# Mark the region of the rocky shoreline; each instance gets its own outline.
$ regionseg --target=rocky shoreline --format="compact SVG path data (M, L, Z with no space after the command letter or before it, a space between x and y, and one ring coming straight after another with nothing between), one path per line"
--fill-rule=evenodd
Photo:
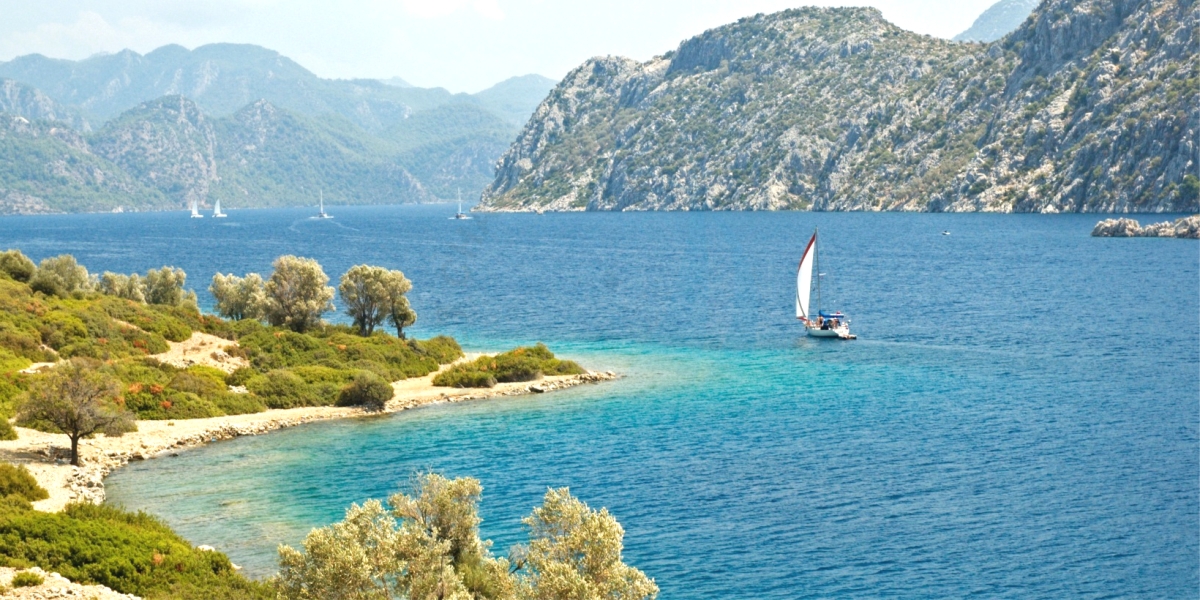
M68 465L69 447L65 435L18 428L18 440L0 442L0 460L26 466L42 486L50 492L50 498L34 503L36 509L50 512L59 511L72 502L102 503L105 498L104 477L129 462L173 455L180 451L214 442L250 435L258 435L323 420L377 416L434 404L545 393L617 379L618 375L610 371L549 377L533 382L499 384L493 388L462 389L433 387L430 376L395 383L396 395L382 412L370 412L355 407L316 407L276 410L244 415L173 421L138 421L139 431L119 437L100 436L80 443L82 467Z
M1182 218L1172 222L1168 221L1142 226L1137 220L1126 218L1104 220L1098 223L1091 233L1092 237L1156 237L1200 239L1200 214Z

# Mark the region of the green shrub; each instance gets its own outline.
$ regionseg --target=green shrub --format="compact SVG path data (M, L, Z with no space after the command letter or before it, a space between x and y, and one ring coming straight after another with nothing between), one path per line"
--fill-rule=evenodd
M262 412L268 408L263 401L255 395L247 394L228 393L211 401L215 407L223 413L227 415L248 414Z
M287 370L273 370L262 376L256 377L248 381L246 385L251 392L260 397L269 408L277 409L307 406L317 406L322 404L320 396L299 376Z
M144 513L129 513L107 505L70 505L63 513L41 513L0 503L0 561L15 568L27 568L34 565L60 573L69 579L84 584L101 584L123 593L134 594L150 600L167 599L200 600L265 599L274 597L267 583L250 581L238 574L224 554L197 550L157 519Z
M36 268L32 260L19 251L10 249L0 254L0 276L5 276L19 282L29 282L33 276Z
M48 492L40 486L24 465L19 466L7 463L0 463L0 496L16 495L31 502L45 499L49 497Z
M379 411L383 410L394 395L394 390L389 383L375 374L368 371L362 371L357 374L352 381L341 390L337 402L337 406L362 406L369 410Z
M241 367L226 376L225 379L226 384L232 386L245 386L248 381L258 375L258 372L252 368L246 367Z
M562 375L581 374L585 371L575 362L557 359L544 344L539 343L535 346L517 348L511 351L493 356L484 356L468 363L457 365L437 375L433 381L434 385L449 387L491 387L498 383L531 381L539 379L544 375Z
M25 571L16 574L12 580L12 584L13 588L32 587L39 586L44 582L44 578L40 575L34 572L29 571Z
M17 433L7 417L0 416L0 441L9 441L18 439Z

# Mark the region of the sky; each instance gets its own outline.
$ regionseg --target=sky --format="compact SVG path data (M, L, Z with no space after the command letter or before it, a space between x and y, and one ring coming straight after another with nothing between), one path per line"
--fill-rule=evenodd
M190 48L214 42L250 43L277 50L323 78L401 78L420 87L444 87L455 92L476 92L508 77L534 73L558 79L591 56L618 55L645 60L675 48L682 40L742 17L802 6L875 6L893 23L915 32L949 38L965 30L994 0L628 0L165 0L0 0L0 62L30 53L77 60L99 53L131 49L143 54L171 42Z

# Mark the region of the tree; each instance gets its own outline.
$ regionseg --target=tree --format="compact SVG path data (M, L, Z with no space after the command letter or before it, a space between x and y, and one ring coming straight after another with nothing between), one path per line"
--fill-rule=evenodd
M275 270L265 285L265 315L270 325L286 327L301 334L320 323L321 315L334 309L332 302L336 290L326 285L330 279L315 260L288 255L278 258L274 263Z
M183 289L186 282L187 275L182 269L165 266L158 270L148 270L144 280L146 302L150 304L173 306L178 306L188 302L194 303L194 296L190 297Z
M115 380L97 371L88 368L77 359L52 369L49 373L33 381L17 415L17 423L49 422L67 435L71 442L71 465L79 465L78 441L100 432L114 437L136 429L133 414L119 405L119 386Z
M417 314L411 307L406 295L412 288L411 282L399 271L391 271L386 282L386 319L397 329L397 337L404 339L404 328L413 325L417 319Z
M21 282L29 282L35 272L36 268L32 260L18 250L13 249L0 253L0 273L5 274L13 280Z
M66 297L89 291L91 287L87 270L83 266L79 265L73 255L66 254L42 260L29 282L31 288L45 294Z
M361 336L369 336L374 330L387 316L387 309L389 308L387 282L390 272L385 268L366 265L356 265L346 272L341 278L338 288L348 315L352 317L354 326L358 328Z
M375 499L347 511L345 521L309 532L302 552L283 545L279 548L281 570L275 583L280 599L333 598L351 600L417 598L519 600L571 598L581 600L647 600L657 596L657 586L640 571L621 562L622 528L605 510L594 512L564 489L548 491L544 505L525 520L531 531L531 546L517 553L523 555L515 570L506 559L491 556L489 542L480 541L478 508L483 489L473 478L448 479L434 473L419 476L410 494L400 493L388 498L389 509Z
M258 273L249 273L242 279L231 274L225 275L218 273L213 278L209 290L217 301L216 310L223 317L236 320L249 319L258 319L263 318L266 299L263 279Z
M105 294L130 300L140 303L145 303L145 284L137 274L127 275L109 272L104 272L101 276L99 282L99 291Z
M520 597L532 600L554 600L559 598L604 599L616 598L632 600L657 597L658 589L655 583L639 570L624 563L621 556L624 531L615 518L604 509L597 512L570 495L568 488L547 490L542 507L534 509L533 514L522 521L530 530L531 542L526 552L523 567L529 572L522 578Z

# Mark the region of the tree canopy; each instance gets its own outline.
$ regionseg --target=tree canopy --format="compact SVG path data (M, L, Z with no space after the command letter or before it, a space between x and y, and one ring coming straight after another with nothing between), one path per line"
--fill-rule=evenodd
M324 313L334 310L333 301L335 289L326 285L329 280L317 260L287 255L278 258L274 263L274 271L264 287L265 297L265 317L271 325L285 327L301 333L319 324Z
M18 423L48 422L67 435L71 442L71 465L79 465L78 441L97 433L116 436L136 429L132 414L119 404L119 385L115 379L87 366L81 359L75 359L57 367L33 382L17 414Z

